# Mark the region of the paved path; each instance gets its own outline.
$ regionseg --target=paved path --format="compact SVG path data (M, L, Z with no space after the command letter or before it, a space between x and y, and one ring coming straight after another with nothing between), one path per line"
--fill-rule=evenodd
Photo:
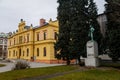
M30 66L31 68L44 67L57 66L62 65L64 64L48 64L42 63L30 62Z
M53 66L57 66L62 65L64 64L50 64L40 63L34 62L30 62L30 68L45 67ZM10 70L14 67L14 63L2 62L0 62L0 64L5 64L7 66L1 67L0 68L0 74L1 72L12 71Z
M0 68L0 73L3 72L9 71L13 68L14 64L15 63L6 63L0 62L0 64L5 64L7 66L1 67Z

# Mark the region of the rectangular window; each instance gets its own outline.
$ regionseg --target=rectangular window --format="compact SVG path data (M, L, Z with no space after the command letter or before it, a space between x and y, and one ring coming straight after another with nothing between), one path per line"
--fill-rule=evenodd
M42 56L46 56L46 47L44 47L43 49L44 53L43 51L44 55Z
M29 34L27 34L27 42L29 42Z
M21 55L21 49L19 49L19 59Z
M27 42L26 36L24 36L24 43Z
M4 50L6 51L7 49L5 46Z
M37 33L37 41L39 41L39 33Z
M0 44L3 44L3 40L1 38L0 40Z
M7 44L7 40L6 39L4 43Z
M29 49L27 47L27 56L29 56Z
M24 50L23 52L23 57L24 55Z
M54 39L57 40L57 32L54 32Z
M14 39L14 46L15 44L15 37Z
M10 41L10 47L11 45L11 39Z
M44 40L46 40L46 35L47 35L45 31L44 33Z
M19 36L19 42L21 45L22 41L22 36Z
M15 57L15 49L13 52L13 57Z
M17 55L17 50L16 52L16 57Z
M39 48L37 48L37 56L39 56Z

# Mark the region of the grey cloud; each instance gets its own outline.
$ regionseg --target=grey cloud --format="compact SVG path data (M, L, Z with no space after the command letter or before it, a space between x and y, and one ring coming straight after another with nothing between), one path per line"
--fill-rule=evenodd
M0 32L8 32L12 31L12 32L16 30L18 26L18 24L21 18L22 18L26 21L27 25L30 25L32 23L34 26L39 25L39 20L40 18L44 18L48 21L51 17L52 18L55 20L57 16L57 9L58 5L57 0L0 0ZM95 0L100 7L98 8L100 9L99 12L102 12L103 10L101 6L103 6L104 2L101 0Z

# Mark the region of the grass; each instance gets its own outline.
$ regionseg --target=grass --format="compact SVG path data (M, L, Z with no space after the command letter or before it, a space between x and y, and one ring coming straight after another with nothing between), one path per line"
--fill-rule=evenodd
M101 67L99 68L86 69L88 70L86 71L82 71L69 73L64 75L51 78L47 79L44 80L62 80L60 79L65 80L120 80L120 64L116 63L103 63L102 65L102 69ZM55 66L57 67L53 67L37 68L33 68L21 70L7 71L9 72L0 73L0 80L19 80L23 78L32 77L42 76L58 73L62 72L66 72L80 68L76 66ZM115 67L113 68L111 68L111 67ZM113 69L116 68L118 69ZM109 69L108 67L109 67L110 67Z
M93 69L95 70L91 70L82 72L76 72L69 74L68 74L61 76L49 79L45 79L48 80L120 80L120 71L116 70L103 70Z
M0 80L16 80L27 77L31 77L40 76L52 74L59 72L63 72L73 70L77 68L73 66L55 66L57 67L53 67L39 68L34 68L21 70L7 71L9 72L0 73Z
M114 62L102 62L101 65L101 67L111 67L120 69L120 63Z
M120 63L107 62L103 62L102 64L101 62L101 65L99 69L94 69L86 71L79 72L75 72L61 76L56 77L48 79L45 80L62 80L60 79L65 80L120 80L120 75L119 77L120 73ZM118 69L113 69L113 68L117 68ZM104 68L101 68L102 67Z
M7 66L4 64L0 64L0 67Z

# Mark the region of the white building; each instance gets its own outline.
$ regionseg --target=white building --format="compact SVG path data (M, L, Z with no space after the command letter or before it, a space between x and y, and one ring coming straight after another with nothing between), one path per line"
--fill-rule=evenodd
M4 33L0 33L0 58L6 58L7 56L7 35L9 34Z
M107 18L105 14L103 13L104 14L99 14L97 20L100 26L101 34L102 32L102 34L104 38L106 34L107 24Z

